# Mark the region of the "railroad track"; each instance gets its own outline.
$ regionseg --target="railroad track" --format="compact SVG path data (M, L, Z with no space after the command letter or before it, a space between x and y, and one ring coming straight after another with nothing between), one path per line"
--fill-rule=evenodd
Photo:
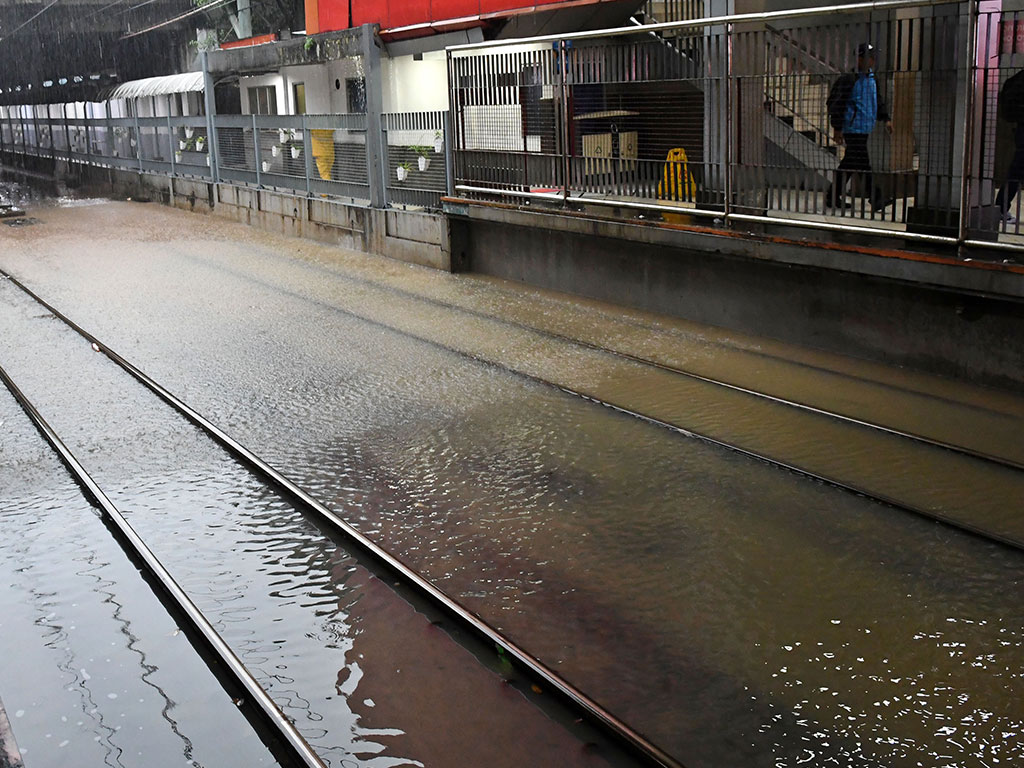
M486 642L496 644L530 676L644 758L661 765L679 765L674 759L586 696L496 630L365 537L352 526L233 439L147 375L68 318L13 277L0 271L1 275L82 337L228 450L238 460L280 490L325 526L345 536L357 549L378 561L385 569L403 579L458 623ZM876 432L890 438L1016 474L1023 468L1017 462L961 446L894 429L851 416L780 397L570 337L525 323L506 319L496 320L484 312L392 287L383 287L368 280L366 285L396 293L446 312L458 312L482 322L513 328L639 366L801 414L842 424L846 428ZM810 470L806 467L680 425L566 383L482 353L427 336L412 329L342 307L332 307L339 312L447 349L463 356L663 427L889 504L934 519L941 520L974 533L1021 549L1024 541L902 502L897 498ZM277 735L279 741L287 743L285 735Z
M478 642L497 650L527 680L551 697L550 706L561 711L559 718L569 721L583 717L614 746L648 764L682 768L682 764L533 656L529 652L363 534L260 457L240 443L10 275L0 269L0 278L10 282L130 375L227 451L234 459L291 502L321 528L341 536L348 546L377 567L382 577L408 588L425 604L446 617L457 632L465 632ZM212 662L210 667L282 765L324 768L325 763L170 573L92 475L9 374L1 365L1 380L95 506L128 556L138 565L169 610Z
M360 308L316 301L334 311L451 351L467 358L668 429L875 500L905 512L916 514L1018 549L1024 549L1024 520L1017 519L1012 506L1024 495L1024 464L1015 458L822 407L622 351L544 328L539 321L515 320L365 278L339 275L340 279L380 293L381 301L374 303L364 291ZM563 350L584 350L596 366L611 360L605 379L620 377L626 383L610 395L599 388L583 388L554 362L546 367L509 355L503 341L511 331L560 345ZM672 391L674 402L699 401L702 407L664 408L659 404L629 402L628 384L658 377ZM424 308L412 322L373 307L391 305L382 298L397 295ZM734 414L755 426L745 432L721 426L726 419L708 419L699 411ZM791 433L815 436L805 441L775 440L778 425L792 423ZM468 319L467 323L451 323L452 311ZM456 326L457 332L447 334L441 329ZM846 460L860 454L860 463Z

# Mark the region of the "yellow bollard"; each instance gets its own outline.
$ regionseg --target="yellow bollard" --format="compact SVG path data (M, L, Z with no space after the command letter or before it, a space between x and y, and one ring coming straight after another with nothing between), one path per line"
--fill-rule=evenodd
M330 180L335 156L335 148L333 138L333 130L327 129L312 129L311 136L313 154L320 177L324 180Z
M665 200L675 202L695 203L696 187L693 175L689 172L686 151L682 148L673 148L667 154L661 180L658 185L657 196L658 200ZM663 213L663 218L667 223L690 224L693 220L692 216L681 214Z

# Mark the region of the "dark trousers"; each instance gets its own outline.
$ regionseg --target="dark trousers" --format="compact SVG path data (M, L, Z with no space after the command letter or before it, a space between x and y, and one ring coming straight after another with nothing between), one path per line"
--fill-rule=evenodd
M1006 174L1006 180L996 197L995 204L1004 216L1008 212L1011 202L1017 194L1024 179L1024 144L1019 140L1023 137L1018 135L1014 155Z
M835 173L834 182L826 194L826 203L834 207L838 207L844 202L847 177L852 176L855 180L859 177L863 184L861 196L866 197L870 196L873 203L880 201L882 196L873 187L872 170L867 145L869 134L843 134L846 150L844 156Z

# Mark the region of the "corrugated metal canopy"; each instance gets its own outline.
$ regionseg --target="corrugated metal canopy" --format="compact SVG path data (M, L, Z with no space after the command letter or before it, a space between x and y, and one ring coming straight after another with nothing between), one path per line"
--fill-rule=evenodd
M146 78L127 82L116 86L107 93L106 98L111 99L125 99L188 92L200 92L204 90L204 77L202 72L189 72L180 74Z

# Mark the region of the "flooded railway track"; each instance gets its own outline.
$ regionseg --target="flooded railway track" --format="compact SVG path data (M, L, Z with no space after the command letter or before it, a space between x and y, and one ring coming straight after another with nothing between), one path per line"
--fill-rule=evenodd
M665 410L681 393L680 376L527 331L521 324L558 330L566 315L544 300L517 326L424 301L406 302L368 283L346 288L347 275L301 268L292 258L224 247L170 245L167 280L132 248L129 262L62 259L64 283L92 293L79 308L123 349L138 347L146 365L244 441L274 448L274 462L375 539L535 652L690 765L766 764L817 754L824 765L902 764L904 749L928 766L949 753L972 756L1006 743L1018 729L1013 687L1019 685L1019 553L891 509L661 428L697 423L716 408L711 385L692 388L692 413ZM490 287L418 273L431 298L443 294L456 306L465 291L486 311ZM658 426L593 405L589 397L662 418ZM269 376L270 361L249 381L247 369L270 351L287 375ZM76 358L121 375L75 338ZM48 314L27 308L39 330L66 333ZM163 433L148 432L133 447L144 450ZM636 662L629 676L617 662L625 652ZM121 266L124 281L95 283ZM579 332L580 317L571 312L566 337ZM384 281L403 270L376 264ZM154 283L167 304L152 305ZM138 296L120 294L134 280Z
M339 275L341 280L360 285L362 302L357 306L342 303L327 305L330 309L428 343L594 403L887 504L1020 549L1024 547L1024 522L1016 512L1016 500L1024 497L1024 457L1018 441L1001 436L1000 450L989 450L983 428L943 425L942 397L917 394L915 408L926 411L934 407L936 434L888 425L864 415L856 415L658 361L547 327L541 314L516 317L516 312L487 312L457 301L423 294L368 278ZM398 295L417 309L394 313L385 297ZM995 410L984 413L984 425L1014 422L1007 415ZM978 415L982 408L958 407L954 425ZM452 312L467 320L452 324ZM366 301L376 292L380 302ZM543 359L536 352L541 346L546 350ZM579 376L582 366L589 376Z
M512 670L527 682L525 691L555 722L586 724L584 733L600 746L613 765L647 764L678 768L684 765L512 640L362 533L254 453L10 275L0 269L0 280L9 281L55 318L89 342L94 352L102 353L226 451L232 458L259 478L274 492L287 498L320 529L339 536L365 562L370 562L378 578L393 584L443 618L432 622L470 645L478 656L497 648L501 668ZM210 665L230 694L239 696L235 701L282 765L324 768L327 764L244 664L120 510L1 364L0 379L94 504L128 557L141 569L170 612L186 627L194 644L205 649Z

